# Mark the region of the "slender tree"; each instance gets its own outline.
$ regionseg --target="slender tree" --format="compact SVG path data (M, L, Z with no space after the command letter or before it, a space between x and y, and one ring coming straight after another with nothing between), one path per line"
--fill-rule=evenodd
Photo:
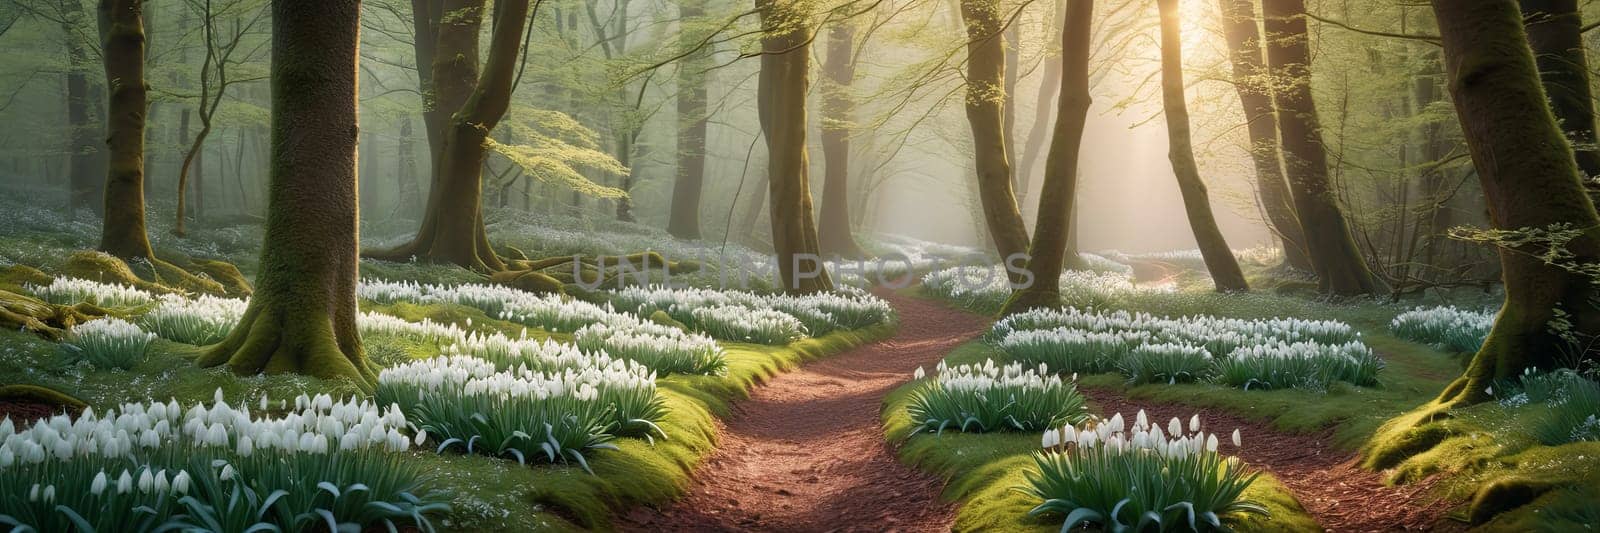
M1256 173L1256 189L1257 199L1273 232L1282 242L1286 264L1295 269L1309 272L1315 270L1306 249L1305 237L1283 171L1282 155L1279 148L1278 127L1272 100L1271 85L1265 78L1266 68L1260 28L1253 0L1219 0L1221 17L1230 54L1234 84L1242 105L1251 147L1250 153Z
M489 243L482 216L483 164L487 154L487 137L508 110L522 37L530 7L529 0L502 1L495 5L488 57L479 73L478 40L487 0L447 0L424 9L431 21L435 8L439 9L431 77L435 110L454 110L440 132L432 132L429 140L443 134L434 162L434 183L421 227L413 241L390 250L372 252L373 257L401 260L415 258L455 264L479 272L500 272L508 268Z
M850 137L853 130L854 98L850 91L856 75L855 50L856 30L852 20L843 20L830 27L827 42L828 58L823 68L822 125L821 141L825 164L825 177L819 224L819 236L822 253L847 257L861 257L865 255L854 237L849 204Z
M251 79L229 78L229 69L239 61L232 58L243 38L260 19L260 11L246 23L235 17L231 32L223 37L217 34L217 13L211 0L202 0L199 5L205 53L200 72L200 100L196 109L201 127L186 151L179 169L176 219L173 233L179 236L186 236L186 206L190 169L196 167L197 178L194 184L197 211L203 210L203 186L199 178L203 173L204 144L214 128L214 118L222 103L230 85ZM185 108L183 118L187 126L188 112Z
M109 156L104 202L104 216L100 250L123 259L154 259L145 224L144 171L145 121L148 109L148 88L144 77L145 37L142 18L143 0L100 0L98 10L103 59L109 95L107 111L108 130L106 142Z
M1576 159L1592 198L1600 198L1600 148L1597 143L1595 110L1586 50L1583 41L1583 24L1578 0L1520 0L1520 8L1525 21L1527 34L1550 106L1562 129L1574 146Z
M239 374L294 372L329 379L349 379L368 389L376 377L364 356L356 322L358 311L355 291L358 275L357 78L360 0L275 0L272 4L273 31L271 69L272 96L271 187L257 290L240 322L223 342L211 348L197 361L203 366L224 365Z
M1262 0L1268 63L1280 86L1274 95L1287 179L1321 291L1328 294L1347 295L1369 294L1376 290L1374 278L1367 264L1357 248L1330 181L1327 152L1310 83L1310 50L1304 0Z
M795 0L755 0L762 27L762 51L758 87L759 116L769 155L768 173L773 244L784 290L793 293L809 293L831 290L833 286L821 257L809 183L806 125L806 101L809 90L811 59L808 45L811 23L803 2Z
M91 110L92 100L96 100L91 90L91 82L86 70L92 65L89 51L79 31L86 25L86 15L80 0L60 0L60 22L67 51L68 67L65 74L69 135L68 146L70 171L68 213L86 208L99 215L103 208L103 193L105 170L101 168L97 145L101 142L99 120Z
M1029 207L1035 203L1029 200L1033 176L1049 137L1055 111L1054 107L1059 95L1062 74L1060 61L1048 58L1042 66L1041 79L1033 120L1018 162L1016 194L1018 198L1019 209L1025 217L1031 213ZM1056 0L1056 12L1047 27L1054 36L1052 40L1053 50L1058 54L1062 47L1059 25L1065 14L1067 0ZM1036 215L1037 208L1031 211Z
M1216 289L1223 292L1248 291L1248 285L1233 253L1216 222L1211 206L1206 186L1200 175L1193 151L1182 64L1181 18L1178 0L1157 0L1160 22L1161 69L1162 93L1169 143L1169 157L1183 200L1188 221Z
M998 0L961 0L961 13L967 29L967 62L966 113L973 135L980 201L988 231L995 246L1003 259L1025 253L1029 246L1028 236L1014 193L1004 116L1004 101L1011 97L1005 93L1004 22Z
M1062 83L1059 100L1059 109L1046 166L1034 236L1026 269L1032 276L1032 282L1016 290L1003 309L1002 316L1042 307L1056 307L1062 304L1058 281L1067 255L1073 226L1072 214L1077 185L1079 160L1088 112L1093 100L1089 91L1089 62L1094 0L1065 0L1069 3L1065 23L1062 28Z
M696 32L680 30L679 45L686 54L678 66L676 105L678 114L677 165L668 228L669 234L682 239L697 239L701 238L700 213L706 163L706 143L708 124L708 79L711 55L710 43L701 43ZM705 16L704 0L682 0L678 3L680 26L695 23Z

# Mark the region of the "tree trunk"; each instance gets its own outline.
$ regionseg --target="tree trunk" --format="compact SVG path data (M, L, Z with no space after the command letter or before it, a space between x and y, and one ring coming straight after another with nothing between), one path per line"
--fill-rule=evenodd
M144 76L145 37L142 20L143 0L100 0L98 9L105 73L109 90L107 147L109 156L104 202L104 217L100 250L123 259L154 259L145 224L144 170L145 120L148 109L147 88Z
M1597 143L1594 103L1582 30L1582 20L1578 0L1520 0L1521 13L1525 21L1527 35L1550 106L1563 131L1573 145L1578 166L1584 175L1586 185L1592 198L1600 199L1600 148Z
M1242 105L1251 146L1250 151L1255 170L1258 199L1270 228L1282 243L1286 265L1297 270L1311 272L1314 268L1306 248L1304 232L1293 204L1293 199L1283 175L1277 121L1273 107L1270 81L1263 79L1266 71L1262 40L1253 2L1249 0L1219 0L1233 71L1233 80Z
M1003 310L1003 316L1041 307L1059 307L1062 303L1058 281L1064 266L1073 230L1073 206L1076 196L1079 158L1089 109L1092 103L1089 87L1089 61L1094 0L1067 0L1069 5L1065 23L1062 28L1062 65L1063 79L1056 122L1039 203L1040 209L1026 267L1033 280L1015 291ZM1070 305L1078 302L1064 302Z
M1282 89L1274 92L1286 174L1314 269L1322 292L1337 295L1372 294L1376 289L1373 275L1355 244L1330 182L1327 155L1310 84L1310 51L1305 16L1305 0L1263 0L1268 62Z
M1182 61L1181 23L1178 0L1158 0L1161 36L1161 73L1163 102L1169 140L1169 156L1182 196L1188 221L1204 261L1217 290L1223 292L1248 291L1248 285L1234 255L1217 224L1210 203L1206 185L1200 176L1192 145L1190 120L1187 108Z
M375 257L403 260L412 258L451 263L479 272L500 272L507 268L489 244L482 216L482 168L486 155L485 140L509 107L511 88L530 1L514 0L497 4L487 63L479 75L477 65L478 34L482 24L486 0L447 0L440 11L451 16L441 18L432 77L436 106L456 110L449 120L434 168L435 180L423 222L414 241L395 249L373 253Z
M1524 40L1519 11L1513 0L1436 0L1432 3L1440 26L1451 93L1482 184L1493 226L1499 230L1540 229L1563 224L1585 230L1585 234L1567 244L1571 264L1591 264L1600 258L1600 243L1595 233L1600 221L1590 197L1585 195L1571 146L1547 104L1534 58ZM1545 263L1538 256L1546 251L1530 245L1501 251L1506 300L1488 338L1462 376L1439 396L1442 403L1469 403L1489 399L1486 389L1496 380L1517 377L1527 368L1553 369L1562 364L1561 355L1575 349L1551 331L1551 324L1565 316L1584 343L1600 332L1600 311L1592 300L1595 280ZM1592 350L1580 354L1589 361L1596 359Z
M801 294L832 290L833 286L821 258L809 184L809 165L806 144L806 101L810 83L809 74L811 59L808 44L810 24L803 2L795 0L755 0L761 19L763 52L758 84L760 120L769 153L769 190L771 199L770 220L782 287L787 292Z
M1017 172L1017 194L1019 209L1025 220L1029 214L1029 206L1037 203L1029 201L1033 175L1045 144L1049 139L1050 129L1055 112L1054 108L1060 88L1062 75L1060 62L1047 59L1044 65L1032 125L1026 139L1024 148L1018 163L1020 167ZM1064 16L1068 0L1056 0L1057 9L1052 24L1060 24ZM1054 47L1058 54L1062 46L1060 31L1054 34ZM1036 217L1038 211L1036 207L1031 212Z
M98 165L97 147L100 137L97 117L91 114L91 93L90 82L85 70L89 65L89 55L79 33L85 12L79 0L63 0L63 13L62 28L67 46L69 64L66 76L66 106L68 113L69 140L68 147L70 169L68 211L71 219L79 209L88 209L97 215L102 214L105 170Z
M707 106L707 79L711 56L708 43L703 44L693 37L694 33L681 30L679 46L688 50L678 69L677 103L678 121L677 152L677 173L674 186L668 230L671 235L683 239L697 239L701 238L700 213L706 163L706 141L708 125ZM698 22L705 14L701 0L683 0L679 5L680 25Z
M349 379L369 390L376 376L364 356L357 328L358 233L357 120L357 62L359 43L359 0L278 0L272 3L272 157L269 208L256 291L243 317L225 341L209 349L198 361L202 366L224 365L239 374L294 372L326 379Z
M1004 102L1009 96L1004 91L1005 64L1003 30L999 2L995 0L961 0L961 12L967 28L968 43L966 112L973 135L979 193L986 225L995 246L1003 260L1025 254L1029 246L1027 232L1014 195L1003 113ZM1041 213L1049 208L1041 205Z
M396 208L409 216L415 215L422 208L421 199L420 183L417 174L413 142L412 120L408 117L402 119L399 132L398 165L397 177L398 181L399 200L396 204Z
M1006 28L1003 33L1005 66L1004 75L1003 129L1006 152L1006 159L1010 166L1012 185L1017 200L1026 195L1026 190L1020 188L1021 179L1018 175L1016 165L1018 160L1016 148L1017 117L1016 98L1021 66L1020 47L1020 26L1013 21L1006 21L1006 17L1002 16Z
M821 141L825 162L825 178L819 225L821 251L827 255L855 258L866 256L853 236L849 203L850 138L854 127L853 115L855 109L851 87L856 76L854 40L857 32L850 20L837 22L830 30L827 43L828 59L822 70L825 78L822 94L822 126Z

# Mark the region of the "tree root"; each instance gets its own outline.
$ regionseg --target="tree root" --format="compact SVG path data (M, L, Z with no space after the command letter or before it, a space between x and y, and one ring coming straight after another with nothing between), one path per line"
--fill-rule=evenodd
M73 306L64 306L47 303L31 297L0 289L0 327L11 329L28 331L48 340L59 341L71 327L96 317L105 315L107 311L88 304L81 304Z
M287 311L272 305L258 303L253 305L226 340L207 349L195 362L201 367L226 366L235 374L244 375L296 373L321 379L349 381L364 391L371 392L376 382L376 371L360 351L359 340L352 340L355 354L346 354L335 335L332 321L327 313L304 310Z
M248 282L235 266L225 262L206 260L191 261L191 267L205 276L197 275L173 263L157 258L132 264L109 254L96 251L81 251L70 255L62 271L67 275L96 281L126 285L157 294L182 293L199 293L217 296L248 297L252 291Z

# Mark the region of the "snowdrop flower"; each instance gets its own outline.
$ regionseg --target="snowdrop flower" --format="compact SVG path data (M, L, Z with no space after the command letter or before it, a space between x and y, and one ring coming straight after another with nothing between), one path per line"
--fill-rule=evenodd
M0 469L10 468L15 462L15 454L7 447L0 446Z
M29 491L28 498L28 502L36 502L39 500L40 492L40 485L36 483L31 486Z
M147 493L152 491L154 487L154 479L151 470L147 467L142 472L138 479L137 486L140 492L143 492Z
M913 375L915 380L920 380L925 379L926 375L923 367L919 366L915 370Z
M1189 431L1193 433L1198 433L1200 429L1200 418L1197 413L1190 418L1189 427Z
M125 469L118 478L116 488L118 494L125 494L131 492L133 488L133 479L129 472Z
M414 442L415 446L420 446L426 441L427 437L427 433L425 429L419 429L415 437Z
M90 495L99 496L104 492L108 484L107 476L102 469L92 480L90 487Z
M1123 431L1124 427L1124 420L1120 412L1115 414L1110 421L1109 426L1109 430L1114 433Z
M1169 422L1167 430L1168 434L1175 436L1180 436L1183 432L1183 427L1181 422L1178 418L1174 417Z
M159 493L163 493L169 490L170 486L165 469L159 471L155 477L154 486L155 491Z
M1237 448L1242 446L1241 442L1241 435L1240 430L1236 428L1232 433L1231 438L1231 442L1233 446Z
M188 492L191 482L190 476L186 470L180 470L178 474L173 479L171 483L171 487L174 493L178 495L183 495Z
M237 473L230 463L223 466L223 467L218 478L222 481L231 481Z
M1059 444L1059 436L1056 430L1052 429L1043 433L1041 444L1041 447L1047 449L1052 448Z
M253 440L247 435L239 437L235 450L236 454L242 457L247 457L251 456L255 448Z
M1207 437L1205 444L1206 451L1211 452L1216 452L1218 448L1218 440L1215 434L1212 434Z
M1150 425L1145 410L1142 409L1138 411L1136 417L1135 428L1142 429L1148 428Z

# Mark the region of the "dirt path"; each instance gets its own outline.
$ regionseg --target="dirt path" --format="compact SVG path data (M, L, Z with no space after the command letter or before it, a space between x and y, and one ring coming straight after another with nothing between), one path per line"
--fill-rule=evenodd
M1185 269L1171 263L1151 260L1136 260L1128 263L1133 269L1136 283L1142 285L1159 285L1176 282L1177 278L1183 274Z
M1165 422L1176 416L1186 423L1192 415L1199 414L1208 431L1226 435L1239 428L1245 443L1239 457L1250 465L1264 469L1278 478L1321 525L1330 532L1355 532L1412 530L1447 531L1465 529L1443 518L1451 506L1449 502L1438 501L1429 495L1432 480L1400 486L1385 486L1381 474L1361 469L1354 453L1334 451L1329 432L1314 434L1288 434L1271 429L1269 425L1217 410L1131 399L1114 392L1101 389L1084 389L1097 414L1109 415L1120 412L1129 420L1142 408L1152 420Z
M900 329L893 338L863 346L777 377L753 391L751 399L739 403L721 428L719 447L695 474L696 481L688 495L666 509L637 508L623 517L622 529L642 531L948 531L956 509L939 498L943 482L900 463L882 435L880 414L883 396L908 380L915 367L933 365L960 344L978 336L986 326L986 320L927 300L879 292L899 313Z

